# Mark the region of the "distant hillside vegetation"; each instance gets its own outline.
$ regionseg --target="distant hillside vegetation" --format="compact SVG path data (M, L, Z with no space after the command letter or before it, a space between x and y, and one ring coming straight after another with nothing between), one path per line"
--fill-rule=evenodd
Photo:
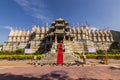
M120 32L119 31L115 31L111 30L111 32L113 36L114 41L116 42L120 42Z

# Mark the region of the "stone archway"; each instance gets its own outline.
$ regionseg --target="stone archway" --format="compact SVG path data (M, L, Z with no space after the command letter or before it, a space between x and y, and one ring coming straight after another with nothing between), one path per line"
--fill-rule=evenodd
M57 38L57 42L58 44L61 40L63 43L63 35L58 35Z

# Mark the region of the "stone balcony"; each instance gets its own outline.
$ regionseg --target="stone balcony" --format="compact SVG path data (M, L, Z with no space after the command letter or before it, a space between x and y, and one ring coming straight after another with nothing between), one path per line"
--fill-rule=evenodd
M55 24L55 26L65 26L65 24Z
M55 33L65 33L64 30L56 30Z

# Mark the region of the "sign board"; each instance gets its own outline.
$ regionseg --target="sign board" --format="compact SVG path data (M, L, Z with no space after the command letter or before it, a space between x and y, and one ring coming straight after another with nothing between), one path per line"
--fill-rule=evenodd
M27 54L32 54L32 49L25 49L24 53Z
M0 51L2 51L2 47L0 47Z
M96 53L96 48L90 48L89 47L88 52L92 53Z

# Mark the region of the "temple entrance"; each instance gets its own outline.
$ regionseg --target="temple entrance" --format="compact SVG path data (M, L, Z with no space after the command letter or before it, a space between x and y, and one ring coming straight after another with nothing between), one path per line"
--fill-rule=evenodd
M57 38L57 42L58 44L61 40L63 43L63 36L58 36Z

